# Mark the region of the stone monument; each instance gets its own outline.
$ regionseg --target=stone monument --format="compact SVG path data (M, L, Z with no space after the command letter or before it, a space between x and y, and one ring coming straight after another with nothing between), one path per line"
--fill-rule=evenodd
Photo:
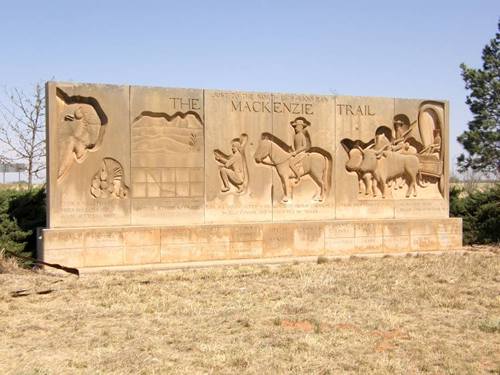
M460 248L462 241L461 220L448 217L448 171L449 107L447 101L367 97L236 92L196 89L179 89L48 82L46 88L47 108L48 228L41 231L38 255L41 260L84 268L115 268L160 267L166 263L200 261L257 260L287 257L444 250Z

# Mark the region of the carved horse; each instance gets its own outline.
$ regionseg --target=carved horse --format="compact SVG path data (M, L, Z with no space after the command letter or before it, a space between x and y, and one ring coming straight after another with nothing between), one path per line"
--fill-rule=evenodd
M289 147L272 135L268 133L263 133L254 156L256 163L260 163L274 167L281 181L284 193L282 200L285 203L291 200L292 187L291 180L295 175L290 166L292 159L292 154L288 151ZM330 186L331 170L332 163L326 152L318 148L314 148L313 151L307 153L301 161L302 166L300 176L309 175L319 188L313 198L316 202L323 202L328 194ZM267 157L271 162L264 161Z

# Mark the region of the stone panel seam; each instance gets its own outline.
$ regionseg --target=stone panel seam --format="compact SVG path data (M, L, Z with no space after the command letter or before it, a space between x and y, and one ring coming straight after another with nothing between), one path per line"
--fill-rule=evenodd
M203 152L203 157L204 189L204 193L203 216L203 223L206 224L207 222L206 217L207 195L207 173L206 164L207 140L206 117L206 104L205 99L206 101L205 89L202 89L203 111L203 135L204 145Z
M132 132L131 109L131 97L132 87L130 84L128 87L128 117L129 139L129 175L128 173L129 179L129 185L133 190L132 181ZM129 225L132 225L132 201L133 191L129 195Z

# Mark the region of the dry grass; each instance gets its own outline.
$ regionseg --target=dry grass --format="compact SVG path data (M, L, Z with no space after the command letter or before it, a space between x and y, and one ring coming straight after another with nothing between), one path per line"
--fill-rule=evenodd
M16 260L11 257L7 257L4 250L0 248L0 274L5 273L18 273L22 272L22 270L19 266Z
M0 275L0 374L93 374L226 373L273 374L277 373L316 374L342 373L475 374L500 372L499 348L500 344L499 253L481 252L461 255L390 257L371 259L355 258L339 261L273 266L255 266L145 273L114 273L84 276L79 278L48 273L14 272Z

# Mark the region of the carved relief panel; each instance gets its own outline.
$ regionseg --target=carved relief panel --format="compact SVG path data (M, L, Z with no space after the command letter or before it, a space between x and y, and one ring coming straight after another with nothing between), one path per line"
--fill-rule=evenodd
M269 134L262 134L258 150L255 155L255 160L271 169L273 173L273 217L274 221L291 220L333 219L335 214L335 188L333 178L333 162L335 139L335 127L334 102L332 98L327 96L280 94L273 94L273 132Z
M272 171L267 167L255 162L254 155L260 143L261 134L272 132L271 94L261 93L229 92L205 90L206 146L205 158L206 168L206 210L205 217L207 223L217 222L222 223L262 221L272 221L271 191L272 183Z
M338 150L338 176L345 176L352 181L343 185L339 192L339 214L349 216L349 210L356 212L356 206L363 205L360 210L372 207L383 217L393 211L392 217L420 217L428 211L431 217L446 215L445 182L445 154L443 138L443 131L446 127L445 106L444 102L397 99L391 104L388 99L381 99L374 103L373 97L365 100L371 104L360 105L351 101L359 101L359 98L338 97L337 114L339 122L349 126L342 126L342 133L339 133L340 150ZM432 199L437 201L429 206L417 202L423 199ZM362 112L357 113L352 109L366 107L370 109L366 114ZM393 111L392 117L382 105L384 100ZM341 202L350 200L355 203L346 204L345 211ZM357 199L352 193L357 190Z
M391 127L394 120L394 99L386 98L337 96L335 100L336 136L335 180L337 185L336 194L336 219L377 218L392 218L394 214L394 203L392 199L381 199L381 193L373 179L373 172L362 172L360 168L362 161L374 168L379 162L376 155L370 155L381 150L390 142ZM364 149L367 154L365 159L362 153Z
M128 86L72 84L49 82L47 86L48 110L48 136L49 222L51 227L68 227L102 225L124 225L130 223L130 202L128 198L129 166Z
M154 224L175 225L204 223L204 148L205 136L203 90L149 88L132 86L130 90L131 166L131 184L132 224Z
M49 82L47 86L49 207L49 226L54 227L144 225L172 225L338 219L448 217L448 103L440 101L386 98L230 92L207 90L76 84Z
M395 125L396 142L401 142L395 147L397 152L410 153L418 159L418 168L416 180L416 196L409 199L403 199L401 191L394 191L395 203L395 218L448 217L448 156L448 102L441 101L406 99L395 99ZM403 176L400 183L405 186L405 176ZM398 115L401 119L398 124ZM426 200L423 205L421 200ZM408 127L412 129L404 131Z

